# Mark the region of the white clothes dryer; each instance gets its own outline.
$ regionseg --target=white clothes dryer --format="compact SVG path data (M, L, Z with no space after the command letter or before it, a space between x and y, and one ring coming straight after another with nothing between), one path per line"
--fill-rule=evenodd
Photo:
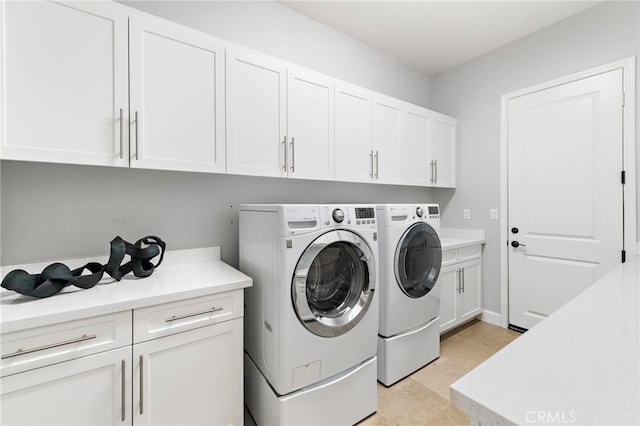
M439 357L440 350L439 327L440 287L437 280L439 275L442 261L442 253L439 235L440 227L439 205L435 204L396 204L377 206L379 232L380 276L379 290L380 294L380 316L378 336L378 380L385 385L389 386Z
M354 424L376 411L377 397L376 339L378 327L377 265L378 247L375 205L241 205L240 210L240 270L253 278L253 286L245 292L245 403L258 424Z

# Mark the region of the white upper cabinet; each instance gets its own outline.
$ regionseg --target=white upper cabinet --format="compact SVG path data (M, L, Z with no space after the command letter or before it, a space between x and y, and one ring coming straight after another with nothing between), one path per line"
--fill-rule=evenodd
M335 89L335 179L340 181L369 182L373 180L374 165L372 131L372 115L373 93L365 89L337 81Z
M362 88L272 57L227 43L215 37L112 2L0 1L0 146L0 159L250 175L453 188L456 184L456 119Z
M227 132L227 172L237 174L278 177L287 176L286 156L288 145L285 139L286 131L286 64L270 57L252 53L243 49L229 48L227 52L226 60Z
M265 176L332 180L334 164L333 154L334 144L334 79L244 49L232 48L227 51L227 172L232 173Z
M377 94L374 95L373 112L373 181L381 183L396 184L402 184L400 172L402 167L400 155L402 114L403 102L396 99Z
M432 117L429 136L429 178L431 186L454 188L456 185L456 130L457 124L454 118L433 112L431 112Z
M290 177L309 179L316 179L333 180L334 165L334 79L323 75L290 66L288 70L288 101L287 105L289 146L288 157L288 172Z
M0 46L2 46L0 100L0 117L4 117L0 158L18 160L117 166L128 166L128 144L127 11L120 6L109 2L58 3L48 2L8 1L0 4Z
M401 159L402 167L401 174L402 182L406 184L413 185L426 186L430 184L428 173L429 169L427 158L430 127L431 124L430 111L410 104L406 104L402 117L402 128Z
M146 15L131 16L129 23L130 51L131 140L131 167L206 172L225 172L224 97L224 45L214 38L190 29Z

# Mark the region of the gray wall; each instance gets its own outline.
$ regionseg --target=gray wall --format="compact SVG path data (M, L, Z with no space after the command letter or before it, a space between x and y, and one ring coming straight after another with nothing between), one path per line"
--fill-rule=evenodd
M186 173L2 161L0 171L1 265L107 255L110 241L117 234L130 241L149 234L155 234L165 239L171 249L220 245L223 260L237 267L238 259L238 204L245 203L415 202L432 200L434 191L425 188L261 178L214 174ZM228 40L406 101L428 106L430 95L430 78L398 63L379 52L274 2L161 2L132 2L127 4Z
M452 70L435 76L433 82L432 108L458 118L458 189L453 193L436 193L437 200L443 207L443 226L486 229L487 237L484 266L484 309L500 313L500 274L499 221L489 221L489 208L500 208L500 97L504 94L631 56L640 56L640 3L610 1L491 52ZM471 220L463 220L463 211L466 207L472 210Z

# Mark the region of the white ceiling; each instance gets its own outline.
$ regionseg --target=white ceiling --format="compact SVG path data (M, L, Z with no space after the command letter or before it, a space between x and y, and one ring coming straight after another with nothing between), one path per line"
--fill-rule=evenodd
M356 1L334 0L302 0L286 1L282 0L281 4L350 36L430 75L445 71L508 43L598 4L603 1L545 0L530 1L512 0L499 1L417 0L411 1L389 0L362 0Z

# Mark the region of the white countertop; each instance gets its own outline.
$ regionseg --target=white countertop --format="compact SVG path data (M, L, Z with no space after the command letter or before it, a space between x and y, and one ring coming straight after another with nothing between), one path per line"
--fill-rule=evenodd
M21 295L12 291L0 289L0 332L5 333L45 325L159 304L176 300L213 294L252 286L251 278L221 261L219 247L199 249L167 251L162 264L148 278L135 278L131 272L118 283L105 273L103 279L95 287L85 290L70 285L57 294L48 298L39 299ZM2 278L13 269L23 269L30 273L39 273L52 262L34 264L8 266L0 268ZM106 259L93 258L61 261L72 268L94 261L105 263ZM151 259L155 264L158 259Z
M525 424L634 425L640 424L640 330L639 306L640 262L636 257L621 265L540 323L453 384L451 388L451 399L455 406L466 412L472 420L481 424Z
M451 250L464 247L482 244L486 242L485 235L485 230L448 228L441 228L439 235L440 235L441 246L443 250Z

